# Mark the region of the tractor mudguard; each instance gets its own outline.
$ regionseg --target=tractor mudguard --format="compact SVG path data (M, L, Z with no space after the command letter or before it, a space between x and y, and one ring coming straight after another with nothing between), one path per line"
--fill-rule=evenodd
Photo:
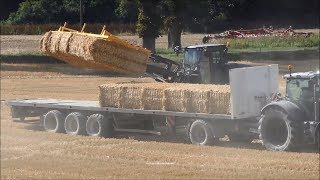
M262 108L261 113L262 114L264 114L267 109L274 107L282 109L282 110L288 114L288 118L292 119L293 120L297 120L306 121L306 117L307 118L304 114L303 110L300 107L293 103L289 101L284 100L280 100L282 101L273 102L269 104L268 104Z

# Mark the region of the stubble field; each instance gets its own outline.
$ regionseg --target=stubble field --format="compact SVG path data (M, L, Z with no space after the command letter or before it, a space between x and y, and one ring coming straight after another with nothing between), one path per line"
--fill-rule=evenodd
M289 179L319 179L319 153L305 153L275 152L265 151L259 141L249 144L237 144L226 141L219 142L216 146L208 147L195 146L176 138L160 137L152 135L124 134L109 139L78 136L71 136L63 134L53 134L44 132L36 125L31 124L25 125L13 123L10 118L10 109L2 103L1 108L1 179L104 179L108 178L141 179L179 178L184 179L196 178L219 179L223 178L232 179L236 178L249 179L264 179L268 178ZM28 98L53 98L64 99L97 100L98 96L98 85L110 82L128 82L132 81L153 82L151 78L141 77L116 77L112 75L98 75L88 70L79 70L63 64L40 65L20 64L1 64L1 100ZM303 69L306 63L316 63L314 59L303 63L297 62L298 68ZM262 64L269 63L274 61L266 61L262 62L249 62L247 63ZM18 42L22 42L25 37L19 40L19 36L13 37ZM281 89L284 89L284 81L281 80ZM15 47L4 46L9 51ZM285 71L285 63L279 67ZM21 47L19 51L30 51Z

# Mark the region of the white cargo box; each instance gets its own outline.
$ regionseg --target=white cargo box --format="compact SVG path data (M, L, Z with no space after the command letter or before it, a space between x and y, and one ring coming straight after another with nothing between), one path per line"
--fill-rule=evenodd
M231 119L241 119L253 117L260 116L260 111L265 105L271 101L271 97L278 92L278 76L279 74L278 65L269 65L265 66L259 66L253 67L239 68L233 69L229 71L231 91Z

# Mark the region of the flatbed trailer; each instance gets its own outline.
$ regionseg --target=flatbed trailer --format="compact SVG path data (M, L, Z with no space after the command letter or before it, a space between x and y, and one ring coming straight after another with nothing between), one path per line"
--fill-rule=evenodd
M207 145L213 143L215 139L228 135L229 139L247 141L251 140L257 136L256 131L260 117L260 111L263 106L267 104L273 94L278 92L278 65L271 65L267 66L243 68L230 70L230 75L231 97L230 101L231 105L231 110L230 114L215 114L199 113L181 112L156 110L131 109L108 107L101 107L97 101L64 100L52 99L33 99L11 100L5 101L11 108L11 113L14 120L19 119L20 122L24 122L27 117L39 117L41 123L46 131L57 133L65 133L73 135L86 135L93 136L112 137L115 131L124 132L150 133L160 135L168 133L173 134L184 132L193 144Z
M231 120L231 115L225 114L215 114L197 113L179 112L156 110L127 109L124 108L100 107L98 101L92 101L70 100L46 99L23 99L19 100L9 100L5 103L11 107L11 111L12 117L14 121L27 122L25 118L39 117L40 124L43 125L44 117L45 114L53 110L59 111L65 116L74 112L81 113L81 115L88 117L94 114L100 114L104 116L109 116L114 113L117 114L128 115L128 118L134 119L132 117L136 115L145 115L145 117L155 116L164 117L176 117L188 119L203 119L212 120L216 119L223 120ZM115 126L117 125L114 122L114 131L125 132L130 132L147 133L160 135L164 132L153 131L155 130L136 129L127 129ZM156 120L161 121L159 118ZM173 128L172 126L167 128Z
M214 114L198 113L180 112L156 110L126 109L124 108L100 107L98 101L65 100L51 99L24 99L20 100L9 100L5 103L11 107L11 113L12 117L15 122L28 122L28 118L38 117L39 123L43 126L46 131L53 132L65 132L68 134L85 135L89 134L95 136L111 137L114 132L148 133L149 134L162 135L170 133L181 134L185 134L189 137L191 136L189 130L191 126L195 122L199 123L198 126L203 126L210 129L211 135L206 135L211 140L233 134L244 136L252 140L255 136L254 131L257 127L258 117L254 117L245 119L232 119L230 114ZM66 123L67 116L78 114L79 121L81 121L79 117L85 117L82 119L89 119L98 115L102 117L104 121L112 119L112 129L106 128L102 131L110 131L109 135L105 135L97 130L91 130L91 132L85 133L85 131L81 132L76 132L80 129L81 123L73 123L75 127L66 127L67 121ZM54 118L55 124L52 128L52 119L48 118L53 113L56 117L58 112L63 116L60 118ZM82 127L87 131L94 126L89 123L86 123L86 127ZM201 140L197 139L192 142L196 144L201 144ZM65 122L64 127L58 127L64 120ZM193 136L198 136L197 129ZM129 121L137 123L132 124L128 123ZM100 121L96 119L93 121L97 122ZM73 116L74 121L77 117ZM237 132L233 131L238 128ZM117 115L121 115L121 119ZM47 123L45 123L45 119L47 119ZM150 125L146 129L146 125Z

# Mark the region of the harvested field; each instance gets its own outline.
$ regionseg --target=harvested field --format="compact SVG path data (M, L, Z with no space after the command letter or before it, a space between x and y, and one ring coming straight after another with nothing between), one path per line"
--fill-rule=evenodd
M17 178L22 179L92 179L121 178L129 179L164 178L196 179L200 178L219 179L223 178L232 179L236 178L249 179L267 179L271 178L282 179L292 178L299 179L319 179L319 153L301 153L275 152L265 151L261 144L257 143L247 144L233 144L227 141L218 143L215 147L203 147L187 144L182 144L182 140L172 140L165 137L161 138L151 135L140 135L134 134L118 135L114 138L109 139L78 136L71 136L64 134L52 134L38 130L38 126L31 124L27 125L17 124L10 121L9 108L1 104L1 179ZM1 78L1 99L26 98L35 98L39 97L48 98L96 100L99 90L98 85L105 83L129 82L133 81L144 82L154 82L148 78L142 78L138 79L125 77L112 78L104 77L83 77L73 76L62 78L56 75L49 78L37 77L24 79L15 77L16 78Z
M26 125L11 122L9 108L1 103L1 179L105 179L109 178L120 179L171 179L175 178L186 179L234 179L238 178L245 179L319 179L320 162L319 153L305 153L273 152L265 151L263 146L257 140L250 144L221 141L212 147L201 147L188 144L178 138L161 137L152 135L122 134L110 139L96 138L77 136L70 136L63 134L52 134L44 132L36 125L31 123ZM68 65L45 64L41 65L23 64L8 64L4 67L1 62L1 100L28 98L53 98L64 99L97 100L99 91L98 86L105 83L136 82L155 82L149 78L127 77L103 77L95 76L95 73L73 68ZM38 50L38 43L40 36L1 36L1 53L33 52ZM286 73L287 65L292 64L296 67L297 71L308 70L309 66L319 67L319 59L309 59L293 61L284 60L279 61L265 61L253 62L253 64L280 63L280 75ZM184 35L183 43L199 42L202 36ZM156 39L159 46L166 47L166 36ZM285 81L279 76L281 93L283 93ZM138 39L134 35L128 38Z
M157 110L173 111L202 113L223 114L230 114L230 87L227 85L183 84L163 83L130 83L128 84L105 84L99 86L100 91L99 100L101 106L123 108L134 109Z
M40 42L41 50L52 56L75 66L85 68L89 68L111 72L131 74L143 74L146 69L146 65L149 59L150 51L137 47L121 41L119 42L109 38L108 36L105 37L92 34L71 32L50 31L44 35Z

